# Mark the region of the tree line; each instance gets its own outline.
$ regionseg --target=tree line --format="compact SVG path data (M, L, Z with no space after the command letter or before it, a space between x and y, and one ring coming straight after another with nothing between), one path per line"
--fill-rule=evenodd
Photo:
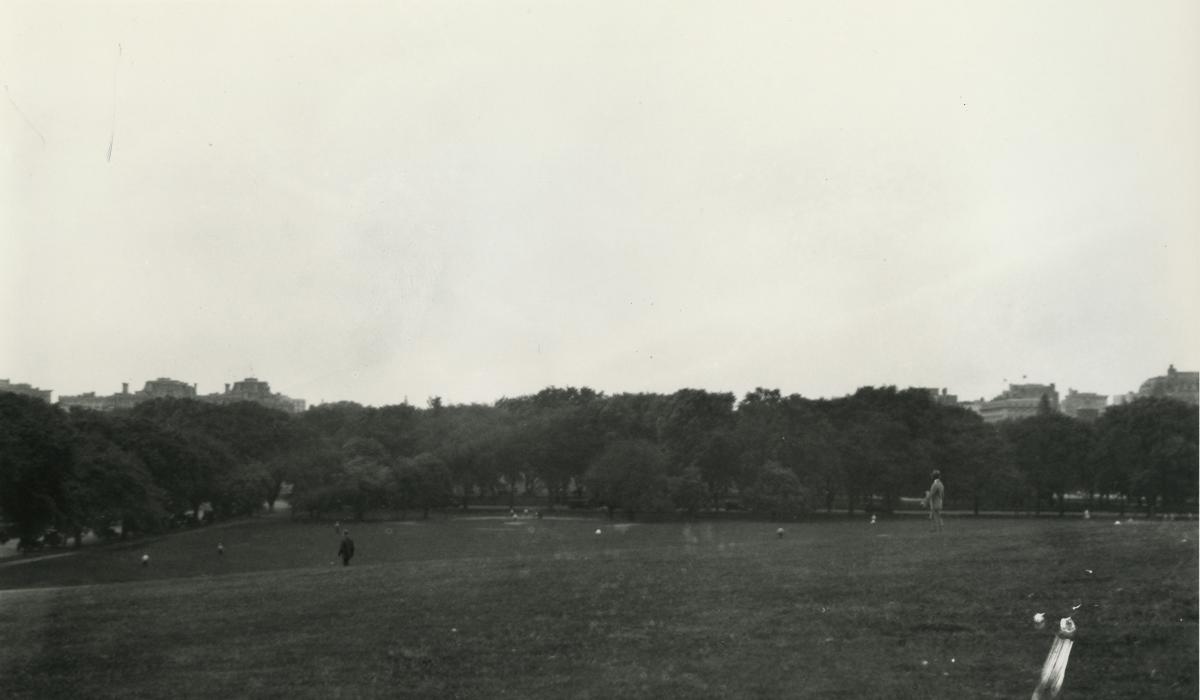
M321 405L295 416L251 403L218 406L185 399L160 399L113 413L61 409L17 394L0 393L0 521L5 532L31 547L48 532L77 541L87 530L108 536L157 531L203 517L223 518L271 509L287 488L294 515L316 518L387 512L395 517L481 503L535 503L546 508L582 506L627 514L696 514L702 511L740 509L772 517L794 517L816 510L893 510L902 498L922 495L933 469L942 470L951 508L1065 510L1069 495L1078 495L1087 507L1194 510L1197 486L1197 408L1177 401L1149 398L1112 408L1092 423L1051 411L1046 403L1037 416L991 425L969 410L938 404L923 390L867 386L844 398L816 400L760 388L737 400L733 394L686 389L670 394L603 394L587 388L548 388L532 395L502 399L492 404L445 405L436 397L420 408L405 404L371 408L348 402Z

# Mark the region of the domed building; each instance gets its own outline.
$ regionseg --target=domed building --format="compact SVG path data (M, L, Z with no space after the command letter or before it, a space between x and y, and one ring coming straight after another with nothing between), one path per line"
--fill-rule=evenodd
M1154 377L1144 381L1138 391L1138 397L1154 397L1175 399L1193 405L1200 405L1200 372L1178 372L1173 365L1168 366L1167 375Z

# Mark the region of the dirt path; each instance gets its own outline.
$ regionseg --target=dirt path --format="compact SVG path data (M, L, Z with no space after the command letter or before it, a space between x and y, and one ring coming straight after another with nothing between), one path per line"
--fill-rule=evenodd
M71 556L77 553L77 551L70 551L61 553L41 556L27 557L29 558L22 557L18 554L11 560L0 561L0 566L13 566L64 557Z

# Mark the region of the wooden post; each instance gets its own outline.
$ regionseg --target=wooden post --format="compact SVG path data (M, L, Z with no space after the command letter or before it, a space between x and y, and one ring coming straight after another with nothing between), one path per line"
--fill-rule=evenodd
M1032 695L1031 700L1044 700L1057 697L1062 687L1076 629L1075 623L1070 617L1060 619L1060 626L1043 666L1039 682Z

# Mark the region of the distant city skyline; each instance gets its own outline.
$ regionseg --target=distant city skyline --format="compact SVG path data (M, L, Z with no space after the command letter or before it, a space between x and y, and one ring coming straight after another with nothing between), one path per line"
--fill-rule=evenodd
M1177 371L1190 376L1196 374L1194 370L1178 369L1172 363L1167 369L1142 378L1129 387L1115 391L1097 391L1084 387L1069 386L1055 381L1033 382L1024 377L1017 381L1009 381L993 393L979 396L964 395L951 387L939 385L918 385L891 383L854 386L839 394L827 396L817 396L801 392L787 391L780 387L758 385L767 389L779 389L783 395L798 394L811 399L830 399L850 395L863 386L895 386L899 389L927 389L939 392L945 391L961 404L997 399L1005 395L1011 387L1019 385L1042 385L1053 386L1062 398L1066 398L1070 392L1077 392L1081 395L1098 394L1107 398L1109 405L1118 403L1131 394L1136 394L1145 383ZM427 399L437 396L446 404L474 403L491 404L503 398L534 394L547 387L543 386L524 392L470 401L458 401L440 394L417 397L405 394L395 399L379 403L365 402L350 398L324 400L314 397L296 397L309 407L327 403L349 401L372 406L395 405L405 403L423 405ZM53 392L52 402L57 403L62 397L91 394L100 397L121 393L130 393L130 385L136 386L136 382L123 381L118 383L120 390L101 387L93 387L83 391L61 392L53 387L11 378L0 379L0 391L9 390L8 386L22 386L31 391ZM162 383L186 385L194 398L223 393L219 390L208 391L198 382L190 382L185 378L164 376L143 380L145 386ZM278 394L297 394L279 390L279 385L264 377L248 376L220 383L226 394L243 382L275 385ZM627 393L583 384L560 384L553 386L587 388L609 395ZM757 387L750 387L740 390L715 388L708 391L733 393L737 401ZM677 387L673 389L649 392L669 394L681 389L706 387Z
M946 387L963 399L996 396L1010 382L1038 382L1111 395L1129 391L1168 366L1200 368L1200 4L1180 0L1141 4L1120 0L802 4L774 0L473 3L441 1L281 4L235 3L7 3L0 10L0 151L0 375L74 395L154 376L178 377L206 388L257 375L289 395L320 401L485 403L554 386L586 386L610 394L694 388L743 394L760 386L816 398L846 395L861 386Z

